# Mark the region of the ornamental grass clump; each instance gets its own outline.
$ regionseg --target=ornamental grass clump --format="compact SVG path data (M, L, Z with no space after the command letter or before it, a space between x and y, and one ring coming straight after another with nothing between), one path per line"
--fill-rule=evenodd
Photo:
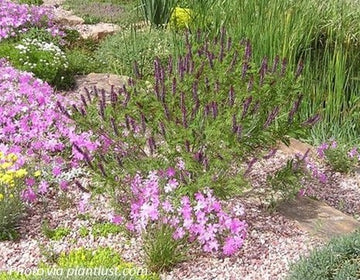
M278 140L288 142L288 136L300 135L320 119L318 114L306 120L300 120L297 113L303 95L298 84L302 67L300 62L296 73L286 72L287 61L278 57L271 63L265 56L260 66L252 62L252 47L249 41L233 42L224 29L218 37L205 39L200 33L193 39L186 37L186 54L177 58L170 56L166 64L162 64L157 58L154 62L154 76L152 86L140 80L131 79L120 89L113 87L109 93L98 89L86 89L86 95L82 96L82 106L73 109L72 116L83 130L91 129L98 135L102 147L92 160L88 160L89 167L93 170L96 179L110 187L109 189L122 187L125 193L129 189L122 183L125 175L162 169L177 165L178 158L182 158L185 167L180 176L181 189L183 193L194 194L206 187L213 189L215 194L222 197L241 193L245 186L244 177L255 162L269 153ZM86 153L78 148L79 153L86 157Z

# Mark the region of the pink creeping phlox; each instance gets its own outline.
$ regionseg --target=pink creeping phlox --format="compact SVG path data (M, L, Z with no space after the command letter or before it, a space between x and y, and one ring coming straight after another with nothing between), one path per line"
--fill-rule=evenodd
M168 172L151 172L147 178L142 178L139 173L132 178L130 185L132 196L130 203L130 208L129 219L126 225L129 230L138 233L149 230L154 225L154 221L162 222L169 225L174 228L173 238L176 240L186 238L191 241L197 241L205 252L222 252L223 255L228 256L236 254L242 246L246 236L247 226L246 222L238 218L235 213L228 214L223 208L221 202L215 197L210 189L206 189L196 193L193 199L188 196L184 196L179 199L174 195L178 183L176 178L172 177L176 173L171 169L167 169L172 171L170 177ZM243 207L241 206L233 211L242 214L244 213ZM168 185L176 186L173 188ZM117 221L122 220L118 217Z
M4 153L14 153L18 155L17 168L27 163L35 162L41 166L45 166L50 169L54 177L59 176L70 161L72 166L77 165L79 161L83 159L83 155L73 148L75 144L83 150L91 154L98 146L98 142L92 140L93 136L90 132L77 133L75 129L75 123L63 114L57 106L57 102L67 102L60 96L56 95L48 84L36 79L29 73L19 71L9 66L4 60L0 60L0 151ZM34 178L29 177L25 181L27 188L23 194L23 198L31 203L36 199L35 187L38 189L38 194L45 194L48 188L44 181L40 186L35 186L35 182ZM71 150L72 147L72 154L70 159L63 159L59 156L55 156L66 150ZM61 182L61 187L64 191L67 187L65 182Z
M38 27L43 28L50 32L52 36L62 36L64 35L62 31L60 31L54 23L54 14L52 9L48 7L42 7L31 5L14 3L13 1L5 0L0 0L0 41L7 38L16 36L17 34L26 32L30 27Z

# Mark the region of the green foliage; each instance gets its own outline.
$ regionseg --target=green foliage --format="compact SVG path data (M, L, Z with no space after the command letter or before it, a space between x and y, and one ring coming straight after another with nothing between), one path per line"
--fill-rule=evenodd
M173 232L172 228L164 224L163 224L153 229L149 232L145 233L144 239L144 243L143 247L146 255L146 261L147 265L151 271L156 272L164 271L169 269L178 263L186 259L186 246L183 240L175 240L172 236Z
M108 222L104 223L97 223L93 225L92 230L92 235L93 233L94 237L98 237L101 236L106 237L111 234L117 234L121 232L123 232L122 231L121 227L115 224Z
M68 71L74 75L85 75L94 72L101 72L105 65L101 63L96 59L92 53L81 49L74 49L70 50L66 50L66 56L69 64L68 69Z
M270 187L270 192L271 198L270 205L275 207L278 202L279 197L283 200L289 200L295 198L298 193L303 186L302 181L304 177L309 176L304 165L304 161L300 158L296 158L288 160L285 166L280 169L276 171L274 175L268 175L267 182Z
M25 210L24 205L21 199L20 195L22 188L18 185L10 187L6 185L0 183L0 194L3 196L0 200L0 241L7 240L13 240L19 238L19 233L17 232L19 221L23 215Z
M55 86L61 87L63 76L61 76L68 67L68 63L64 53L62 51L58 46L51 42L41 41L37 39L24 38L19 43L5 41L5 42L0 43L0 56L8 59L15 68L34 73L35 76Z
M178 0L141 0L141 8L143 12L144 16L144 18L148 21L155 27L165 27L169 20L174 8L175 8L177 1Z
M136 61L138 70L144 79L149 78L149 76L153 74L153 62L156 57L158 57L162 60L166 60L171 51L172 41L172 36L170 32L155 30L133 30L122 32L113 36L107 37L104 41L100 43L99 49L95 52L96 54L95 58L99 61L101 61L108 71L123 75L134 76L134 64Z
M137 1L121 0L67 0L64 4L64 8L71 10L76 14L83 18L86 24L95 24L100 22L113 23L126 27L137 22L141 19L137 10Z
M17 0L17 2L23 4L34 5L39 6L43 4L43 0Z
M79 230L79 234L81 237L85 237L89 235L89 231L90 232L88 228L84 226L82 226Z
M310 280L323 280L334 279L339 280L360 279L360 232L356 232L349 235L331 240L325 247L317 249L311 253L309 257L303 258L297 263L293 265L287 279L292 280L301 280L305 279Z
M45 236L50 239L58 241L70 234L71 230L69 228L61 227L57 227L56 229L52 229L50 228L48 220L44 220L42 224L42 231Z
M105 151L95 155L91 165L95 181L109 186L100 190L120 192L120 196L128 191L123 179L128 174L134 174L139 171L146 173L152 170L160 170L177 164L180 157L186 164L178 195L192 194L206 187L213 189L216 195L223 197L239 194L245 186L243 175L246 170L241 164L250 157L260 158L279 140L286 142L288 135L300 135L306 127L295 115L300 89L293 74L285 72L280 65L271 71L265 59L260 67L253 63L248 55L250 48L249 42L234 42L227 47L227 39L224 31L223 35L212 40L201 38L187 46L188 53L177 61L169 60L171 64L165 65L156 59L155 77L152 86L142 81L135 81L135 85L113 90L112 92L86 102L84 115L74 110L73 116L80 128L92 130L110 143ZM186 58L190 61L185 64Z
M324 151L326 164L327 163L332 169L332 170L343 173L348 173L352 171L357 167L358 163L357 157L352 157L354 158L349 157L348 152L348 148L344 145L337 145L337 147L335 148L331 148L327 149Z

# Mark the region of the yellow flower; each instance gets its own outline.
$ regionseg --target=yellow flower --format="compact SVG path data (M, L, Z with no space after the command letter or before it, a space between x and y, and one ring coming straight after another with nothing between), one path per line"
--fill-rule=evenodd
M8 155L7 155L6 159L12 161L12 162L16 162L18 158L15 154L11 153Z
M192 20L192 12L190 9L184 8L176 7L172 13L170 17L170 25L169 25L171 29L175 29L176 30L180 29L184 29L188 28Z
M0 195L0 201L3 200L4 196L1 192Z
M1 164L0 167L3 169L7 169L13 165L13 164L9 162L5 162Z
M37 171L34 173L34 177L38 177L41 176L41 171L37 170L39 171Z
M26 170L27 169L20 169L15 172L15 176L18 178L26 176L28 174Z

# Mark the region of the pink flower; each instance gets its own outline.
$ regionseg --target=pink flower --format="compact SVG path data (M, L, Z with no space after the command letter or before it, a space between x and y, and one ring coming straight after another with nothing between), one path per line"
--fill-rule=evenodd
M175 176L176 174L176 172L174 168L171 167L167 169L166 174L169 178L171 178Z
M31 178L26 178L25 180L25 184L29 187L30 187L34 186L36 181L35 180L34 178L30 177Z
M183 228L182 227L178 227L173 234L173 238L176 240L183 238L185 236L185 232Z
M43 194L45 194L48 190L49 184L45 181L41 181L39 185L38 192L38 193Z
M113 223L117 225L121 224L123 222L123 218L119 215L110 214L109 216L109 220Z
M35 193L31 187L29 187L23 191L21 195L22 199L27 202L30 202L31 203L35 201L37 197Z
M61 167L57 166L55 166L52 171L53 175L55 176L59 176L62 172L62 171Z
M63 181L60 181L59 185L61 190L66 191L68 190L68 183L67 182L62 180Z

